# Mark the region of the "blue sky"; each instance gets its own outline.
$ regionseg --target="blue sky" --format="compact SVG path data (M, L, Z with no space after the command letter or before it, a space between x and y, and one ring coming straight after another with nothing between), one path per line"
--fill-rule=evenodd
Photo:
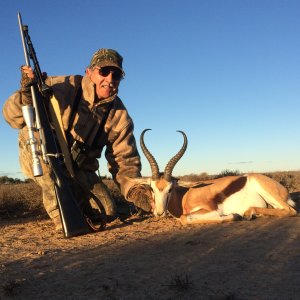
M94 51L103 47L116 49L123 55L126 78L121 84L119 95L127 107L135 123L135 134L138 141L142 129L153 128L145 136L145 142L156 158L162 171L170 158L178 151L182 144L182 137L176 130L186 131L189 142L187 151L174 170L173 175L209 173L215 174L227 169L245 172L300 170L300 120L299 116L300 80L300 2L296 0L209 0L170 0L60 1L2 1L0 13L1 52L0 95L1 108L10 94L19 88L19 66L25 63L17 20L17 11L22 12L23 24L27 24L42 70L51 75L83 74ZM18 159L17 130L10 128L4 119L0 118L1 137L0 160L0 176L21 177ZM150 175L150 169L142 154L143 175ZM107 174L106 162L101 158L100 173Z

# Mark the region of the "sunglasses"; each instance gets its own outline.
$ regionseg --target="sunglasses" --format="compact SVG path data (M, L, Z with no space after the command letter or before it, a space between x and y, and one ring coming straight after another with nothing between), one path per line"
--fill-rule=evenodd
M119 69L115 67L108 66L106 67L97 68L98 71L101 76L106 77L110 74L112 74L112 79L118 81L122 79L123 77L123 72Z

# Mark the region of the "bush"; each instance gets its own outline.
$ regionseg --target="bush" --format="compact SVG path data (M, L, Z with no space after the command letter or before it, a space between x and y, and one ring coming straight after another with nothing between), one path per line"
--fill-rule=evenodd
M0 176L0 184L8 184L19 183L23 182L19 179L17 178L11 178L7 176Z
M300 172L296 171L280 171L282 172L277 172L267 173L263 174L277 181L288 189L290 193L293 192L300 191Z
M214 178L219 178L229 176L236 176L241 175L240 171L236 170L231 170L225 169L227 170L223 170L220 174L214 176Z
M192 174L181 176L178 178L184 181L195 181L195 182L203 180L207 180L211 178L211 176L206 173L202 173L198 175L196 174Z

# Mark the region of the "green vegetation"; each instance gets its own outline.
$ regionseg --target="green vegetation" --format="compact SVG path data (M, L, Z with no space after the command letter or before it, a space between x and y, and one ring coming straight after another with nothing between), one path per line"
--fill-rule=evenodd
M9 184L20 183L23 181L17 178L11 178L7 176L0 176L0 184Z

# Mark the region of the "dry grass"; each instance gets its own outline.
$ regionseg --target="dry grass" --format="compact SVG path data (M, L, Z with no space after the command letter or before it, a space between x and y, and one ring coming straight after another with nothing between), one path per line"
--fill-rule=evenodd
M41 188L37 184L32 181L28 183L4 184L0 184L0 220L27 217L35 217L46 218L47 214L44 208L42 201L42 195ZM136 212L134 206L130 205L124 198L121 194L119 190L113 180L105 179L104 182L108 187L111 192L111 194L117 205L121 215L127 215Z
M39 217L43 218L47 216L44 208L42 202L41 190L39 186L33 182L28 183L6 184L0 184L0 219L8 219L24 217ZM292 195L292 198L298 202L300 199L300 171L291 171L285 172L280 172L266 173L264 174L276 180L286 187ZM108 187L119 209L128 211L132 209L130 205L125 200L112 180L106 179L103 181ZM208 179L214 177L220 177L220 175L210 176L205 173L198 174L200 175L193 174L182 176L181 179L195 181ZM221 176L234 175L234 171L223 171Z
M31 183L5 184L0 184L0 219L6 219L23 217L36 216L42 216L42 217L46 215L42 202L41 189L36 183L30 182Z

